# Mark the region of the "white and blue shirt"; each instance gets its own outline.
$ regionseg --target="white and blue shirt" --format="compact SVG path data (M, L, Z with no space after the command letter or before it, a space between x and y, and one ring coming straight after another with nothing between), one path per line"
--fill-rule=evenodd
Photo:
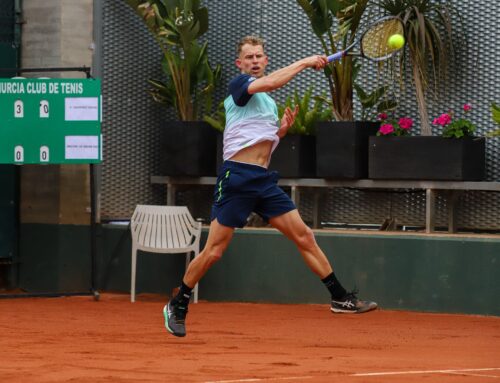
M255 78L247 74L241 74L233 79L229 84L229 96L225 99L224 103L226 114L226 124L224 132L224 144L223 157L224 161L228 160L241 150L264 141L272 141L273 143L271 154L275 149L280 141L277 133L279 126L278 110L275 102L267 93L261 92L253 94L248 94L248 87Z

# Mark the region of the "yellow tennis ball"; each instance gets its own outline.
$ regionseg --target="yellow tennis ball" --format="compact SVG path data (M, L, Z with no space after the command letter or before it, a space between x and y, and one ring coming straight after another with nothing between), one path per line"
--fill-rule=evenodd
M399 34L394 34L390 36L387 43L388 47L392 49L398 49L402 48L405 43L405 40L403 35Z

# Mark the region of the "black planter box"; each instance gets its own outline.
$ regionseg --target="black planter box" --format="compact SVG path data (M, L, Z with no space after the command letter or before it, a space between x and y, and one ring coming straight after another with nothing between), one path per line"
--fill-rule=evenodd
M346 121L344 122L322 122L317 124L316 135L316 176L324 178L335 178L358 179L367 178L368 174L368 137L376 135L380 125L380 122L356 121Z
M172 121L166 123L163 136L162 144L162 159L161 163L164 176L212 176L216 175L216 143L217 131L208 124L202 121Z
M468 138L459 139L428 136L381 137L370 137L369 144L369 177L375 179L439 180L468 181L479 181L485 178L485 138Z
M289 134L282 138L278 146L272 156L269 169L278 171L281 177L286 178L311 178L315 176L315 164L316 140L314 136Z

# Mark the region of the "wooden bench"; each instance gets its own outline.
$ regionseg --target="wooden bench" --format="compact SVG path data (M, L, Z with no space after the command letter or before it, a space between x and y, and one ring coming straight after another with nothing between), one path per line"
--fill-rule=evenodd
M279 186L291 187L291 198L298 207L300 197L300 189L305 187L310 188L329 188L341 187L365 189L421 189L426 191L426 202L425 225L426 233L430 233L434 231L435 225L435 206L436 194L441 191L447 191L446 195L448 210L448 231L452 233L456 231L456 204L457 198L461 192L468 190L473 191L487 191L500 192L500 182L481 182L435 181L382 180L360 179L362 180L335 180L316 178L302 178L300 179L279 179ZM216 177L183 177L151 176L151 184L162 184L167 186L167 205L175 205L175 194L177 185L215 185ZM316 228L320 227L318 202L314 204L313 227Z

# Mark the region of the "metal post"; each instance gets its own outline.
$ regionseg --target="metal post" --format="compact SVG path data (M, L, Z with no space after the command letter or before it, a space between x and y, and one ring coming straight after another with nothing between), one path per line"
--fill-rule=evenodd
M435 223L435 199L436 191L433 189L426 189L426 233L430 233L434 231Z
M173 184L169 182L167 184L167 206L175 206L175 202L176 186Z
M457 223L456 206L462 191L456 190L450 190L447 196L448 214L448 233L455 233L457 230Z
M316 228L320 228L321 224L320 217L320 203L321 191L319 190L315 190L314 193L313 217L313 228L318 229Z
M97 300L99 299L99 294L96 288L97 261L96 260L97 251L96 220L96 194L95 189L94 168L94 164L89 164L90 180L90 203L91 207L90 220L91 220L90 225L91 241L90 245L91 259L91 294L94 295L94 299Z
M299 207L300 199L300 192L299 187L294 185L295 186L291 186L291 198L297 208Z

